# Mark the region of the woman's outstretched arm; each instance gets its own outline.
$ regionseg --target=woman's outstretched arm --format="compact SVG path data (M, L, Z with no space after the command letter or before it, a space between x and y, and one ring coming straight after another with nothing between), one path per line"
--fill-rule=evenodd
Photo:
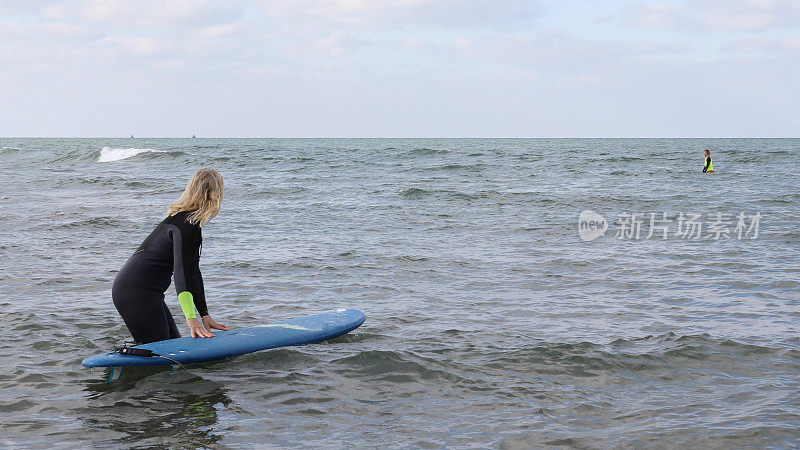
M189 269L192 262L186 259L186 247L192 245L190 233L183 233L180 228L171 225L169 231L173 244L173 262L174 266L173 270L175 287L178 294L178 299L187 321L192 337L214 337L213 333L209 332L197 319L195 312L195 304L193 291L198 292L192 285L192 281Z

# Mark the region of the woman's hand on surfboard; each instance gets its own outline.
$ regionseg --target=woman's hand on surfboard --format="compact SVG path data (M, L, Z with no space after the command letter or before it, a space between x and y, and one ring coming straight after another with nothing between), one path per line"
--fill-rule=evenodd
M214 334L206 330L202 324L196 318L187 319L187 324L190 330L191 336L192 338L199 337L203 338L214 337Z
M215 329L222 330L230 330L227 326L216 322L210 315L207 315L202 317L203 324L207 330Z

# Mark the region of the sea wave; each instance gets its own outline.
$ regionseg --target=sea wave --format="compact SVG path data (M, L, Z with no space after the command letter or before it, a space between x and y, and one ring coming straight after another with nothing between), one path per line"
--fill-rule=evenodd
M441 148L418 147L420 148L415 148L409 151L406 155L417 156L422 156L441 155L445 154L450 153L450 150Z
M21 150L20 148L14 147L5 146L0 149L0 155L14 155L18 154Z
M143 153L166 153L166 150L160 150L145 148L116 148L104 147L101 151L99 156L96 162L111 162L118 161L130 158Z
M400 195L405 198L421 198L433 194L432 191L420 188L407 188L400 191Z

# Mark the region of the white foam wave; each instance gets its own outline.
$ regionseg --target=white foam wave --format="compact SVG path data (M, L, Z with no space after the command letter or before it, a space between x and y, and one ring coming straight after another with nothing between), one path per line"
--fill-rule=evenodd
M97 162L110 162L122 160L144 153L152 152L159 153L167 152L164 150L160 150L144 148L114 148L104 147L101 151Z

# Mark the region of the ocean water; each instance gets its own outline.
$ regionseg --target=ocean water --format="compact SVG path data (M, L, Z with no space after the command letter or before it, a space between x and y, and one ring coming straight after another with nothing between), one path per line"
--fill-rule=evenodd
M3 329L0 347L0 447L132 446L501 447L783 447L800 445L800 354L798 285L800 230L800 140L782 139L0 139L0 307ZM232 327L245 327L341 307L361 308L368 321L357 331L325 343L268 351L182 369L126 369L119 381L107 385L105 370L82 368L82 358L113 348L130 337L110 298L114 274L156 224L197 167L217 168L226 181L222 212L204 228L202 265L211 316ZM605 219L606 233L591 241L579 228L579 215L589 209ZM711 148L716 174L701 174L703 150ZM172 288L166 297L177 318L180 311ZM700 234L686 233L688 222L700 227Z

